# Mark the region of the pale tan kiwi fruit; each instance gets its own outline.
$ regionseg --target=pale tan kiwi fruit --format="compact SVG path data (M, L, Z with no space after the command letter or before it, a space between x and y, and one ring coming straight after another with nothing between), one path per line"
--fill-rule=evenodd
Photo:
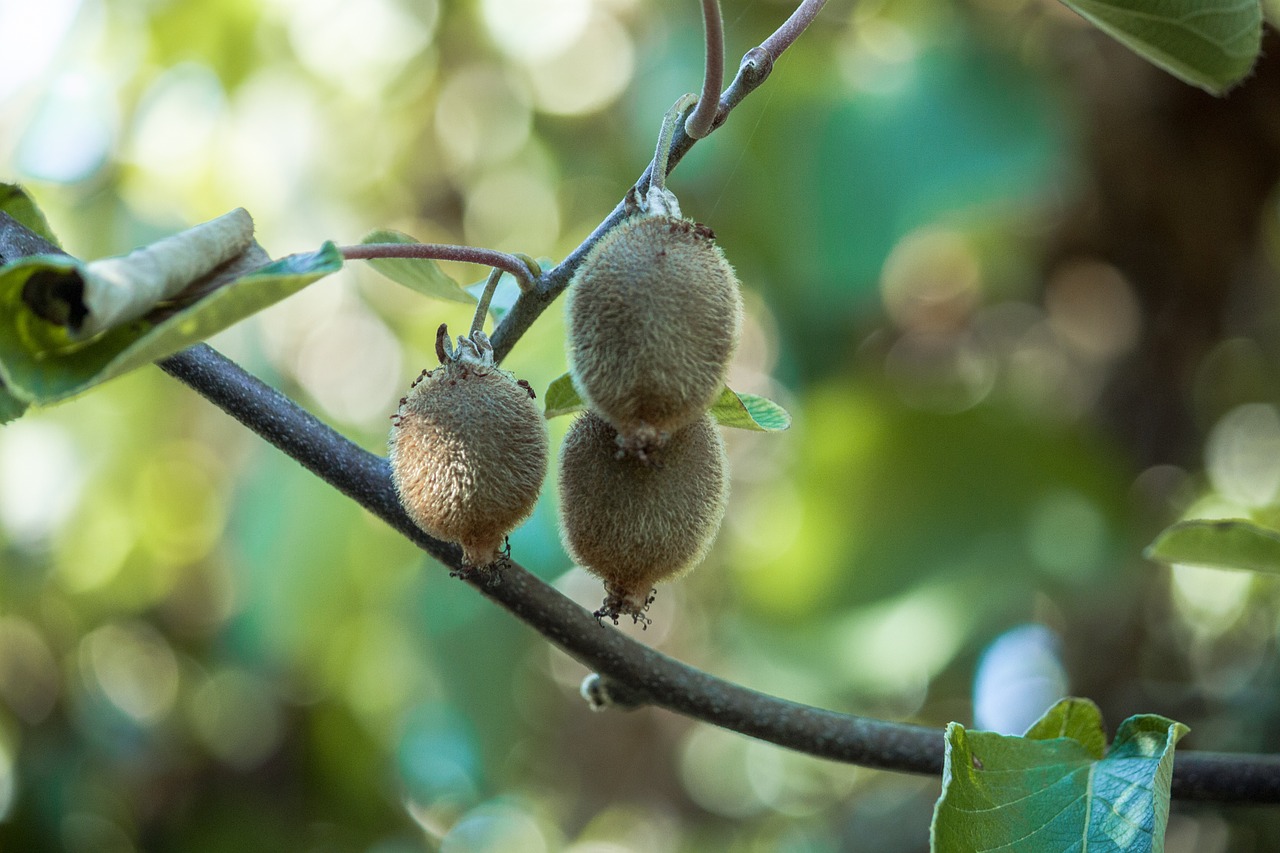
M461 545L466 566L481 570L497 564L506 536L532 513L547 470L549 441L544 418L534 402L531 388L494 364L492 347L483 332L475 331L469 338L459 337L456 352L450 344L446 327L441 325L436 339L440 367L422 371L392 417L389 451L394 487L408 516L429 535Z
M641 456L661 446L671 434L698 419L711 406L721 390L741 333L743 310L739 282L709 228L681 217L673 201L674 213L659 206L651 212L636 213L608 232L594 245L576 271L566 295L568 356L573 382L590 408L614 426L619 434L619 446Z
M561 536L567 551L578 564L604 581L606 598L596 617L614 620L625 614L642 623L656 583L676 578L704 559L724 516L728 492L727 463L723 441L710 415L704 415L671 434L665 445L647 460L618 452L616 429L589 410L572 423L561 449L559 476Z

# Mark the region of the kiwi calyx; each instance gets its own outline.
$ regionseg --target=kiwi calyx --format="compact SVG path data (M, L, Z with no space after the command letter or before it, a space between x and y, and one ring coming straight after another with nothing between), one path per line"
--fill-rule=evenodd
M653 621L645 614L655 598L656 589L650 588L647 592L641 593L620 587L610 582L605 582L606 597L601 607L592 614L602 625L604 619L609 619L616 626L622 616L631 616L634 624L640 624L643 630Z
M446 324L441 324L437 331L436 352L441 364L463 364L481 368L492 368L496 366L492 344L485 333L479 330L474 331L470 336L458 336L456 350L450 341Z
M651 185L642 196L634 186L629 190L624 200L624 212L629 217L634 215L647 216L667 216L680 219L682 215L678 199L673 192L665 188Z

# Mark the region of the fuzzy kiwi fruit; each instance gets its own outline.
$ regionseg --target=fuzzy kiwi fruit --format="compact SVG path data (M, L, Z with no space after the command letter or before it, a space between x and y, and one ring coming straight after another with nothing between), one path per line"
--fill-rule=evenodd
M445 325L439 327L436 348L441 366L421 372L392 417L389 450L393 482L401 502L410 518L429 535L461 545L466 566L482 570L497 563L506 535L531 514L546 473L549 441L545 422L528 384L495 366L492 347L484 333L476 330L470 337L459 337L456 352L451 345Z
M738 280L708 227L681 217L673 195L667 204L642 207L602 237L587 254L567 290L568 359L573 379L588 406L616 428L620 447L642 456L659 447L676 431L698 419L711 406L721 389L742 328L742 302Z
M676 578L703 559L724 517L728 490L727 465L723 441L710 416L706 414L672 433L664 446L647 460L618 452L617 431L606 421L588 410L571 425L561 451L559 477L561 535L567 550L577 563L604 581L606 598L596 617L614 620L625 614L642 623L655 583Z

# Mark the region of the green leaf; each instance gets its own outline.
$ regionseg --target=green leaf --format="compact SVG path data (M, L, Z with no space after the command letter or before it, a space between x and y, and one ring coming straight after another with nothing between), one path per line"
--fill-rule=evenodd
M0 183L0 212L6 213L35 233L55 246L60 245L43 215L21 186L14 184Z
M1187 82L1214 94L1221 94L1248 75L1260 51L1262 16L1259 0L1062 0L1066 5L1149 61Z
M1161 853L1168 819L1174 747L1189 729L1184 725L1156 715L1137 715L1123 722L1108 753L1102 756L1103 732L1101 714L1091 702L1070 698L1053 707L1023 738L968 730L956 722L947 727L943 787L931 828L932 850L942 853L975 853L999 849L1004 853L1054 853L1087 850L1091 853Z
M720 425L732 428L768 432L786 430L791 424L791 417L782 407L766 398L749 394L739 394L725 387L711 408L710 413ZM549 419L584 409L586 405L580 393L573 383L571 374L567 373L550 383L544 395L545 417Z
M786 430L791 424L791 417L787 411L779 405L763 397L756 395L736 393L726 387L711 408L711 414L721 426L750 430L770 432Z
M308 284L342 268L342 257L333 243L326 243L319 251L286 257L239 276L210 294L159 319L151 316L118 326L89 341L75 342L66 328L34 315L21 298L24 285L33 272L58 267L72 270L82 263L69 257L43 256L0 267L0 377L16 397L25 401L46 404L62 400L130 370L172 354L210 336L300 290Z
M1207 520L1196 519L1176 523L1161 533L1144 553L1150 559L1162 562L1280 574L1280 531L1269 529L1243 519Z
M1082 744L1094 759L1101 759L1105 753L1106 743L1101 724L1101 712L1092 700L1077 698L1067 698L1058 702L1051 708L1025 733L1024 737L1035 740L1049 740L1057 738L1070 738Z
M575 412L585 408L585 403L573 383L571 374L567 373L552 382L544 393L544 415L548 419Z
M436 261L429 259L378 258L367 261L376 270L397 283L429 297L475 305L477 299L442 271ZM362 240L362 244L386 243L415 244L419 241L404 233L391 230L377 230L369 234Z
M28 407L27 403L12 395L0 381L0 425L13 421L22 415Z

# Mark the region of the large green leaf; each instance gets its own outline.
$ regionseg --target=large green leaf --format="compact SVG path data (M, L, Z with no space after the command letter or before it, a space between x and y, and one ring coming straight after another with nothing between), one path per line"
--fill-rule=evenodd
M1248 74L1260 51L1262 14L1259 0L1062 0L1066 5L1146 59L1187 82L1214 94L1221 94Z
M333 243L326 243L319 251L289 256L268 264L220 286L216 291L162 318L144 318L111 329L87 342L76 342L67 328L38 317L23 300L23 288L33 273L57 267L72 269L81 262L65 256L43 256L27 259L0 268L0 377L15 396L25 401L46 404L70 397L106 380L179 351L292 294L316 280L341 268L343 259Z
M748 394L740 394L725 387L710 409L710 413L721 426L755 431L773 432L787 429L791 423L791 417L781 406L761 396ZM549 419L584 409L586 405L580 393L573 383L571 374L566 373L552 382L544 394L545 417Z
M1145 551L1147 558L1163 562L1280 574L1280 531L1269 529L1243 519L1205 520L1197 519L1179 522L1164 530Z
M1100 711L1088 700L1066 699L1054 706L1023 738L968 730L956 722L948 725L942 795L936 807L931 831L932 849L938 853L964 853L999 850L1003 853L1161 853L1168 818L1174 746L1188 730L1183 724L1155 715L1134 716L1123 722L1109 751L1103 756L1104 738Z
M428 259L377 258L367 261L377 271L396 282L429 297L475 305L477 299L442 271L436 261ZM362 244L414 244L420 242L408 235L394 230L376 230L363 238Z

